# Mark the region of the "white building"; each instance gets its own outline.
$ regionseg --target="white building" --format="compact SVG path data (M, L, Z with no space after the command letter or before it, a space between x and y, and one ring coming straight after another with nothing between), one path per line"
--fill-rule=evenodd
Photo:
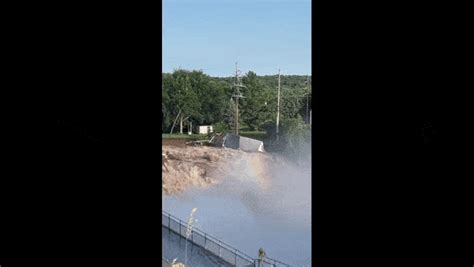
M209 125L200 125L202 126L198 126L198 134L205 134L212 133L213 131L213 126Z

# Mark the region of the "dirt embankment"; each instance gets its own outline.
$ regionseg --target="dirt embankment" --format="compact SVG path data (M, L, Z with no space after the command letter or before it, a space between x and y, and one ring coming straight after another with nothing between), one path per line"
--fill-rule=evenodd
M185 146L167 145L163 144L162 149L162 186L164 194L173 194L181 192L192 186L204 187L218 183L218 178L224 174L222 164L233 157L239 151L203 146Z
M173 139L169 138L171 139L162 139L162 146L169 146L182 147L186 147L186 142L190 141L191 140L183 139Z
M286 168L287 162L274 154L256 152L250 153L234 149L203 146L187 146L184 140L163 142L162 151L162 189L164 194L169 195L180 193L192 187L199 187L203 188L221 183L227 179L254 182L263 190L268 190L271 186L272 177L279 169Z

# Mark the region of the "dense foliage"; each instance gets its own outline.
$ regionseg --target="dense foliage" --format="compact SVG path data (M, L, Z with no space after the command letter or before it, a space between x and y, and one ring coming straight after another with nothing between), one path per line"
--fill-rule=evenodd
M244 97L239 99L239 127L242 134L253 138L252 133L260 135L257 139L261 139L261 133L266 133L265 141L266 147L274 151L284 152L293 159L297 160L308 155L311 141L311 127L307 124L308 120L307 113L311 109L311 77L294 75L281 75L280 112L280 122L278 138L276 132L277 96L278 76L259 76L254 72L250 71L240 79L244 87L239 90ZM162 96L162 133L169 133L182 134L199 125L213 125L217 132L233 131L235 126L235 112L236 102L232 95L236 94L235 81L235 77L211 77L200 71L189 71L180 69L170 73L163 73Z
M182 133L190 127L194 127L198 125L213 125L220 131L233 130L235 123L235 99L231 97L235 92L233 85L235 81L233 77L222 78L218 77L211 77L200 71L189 71L180 69L170 73L163 73L162 96L162 132L167 133ZM277 75L271 76L258 76L255 72L250 71L242 77L242 84L246 87L239 89L244 98L239 99L239 123L242 129L253 131L265 130L269 125L275 125L277 106L277 90L278 82ZM302 124L307 118L307 109L311 110L311 77L294 75L281 75L280 119L281 123L292 121ZM291 128L298 129L292 124Z

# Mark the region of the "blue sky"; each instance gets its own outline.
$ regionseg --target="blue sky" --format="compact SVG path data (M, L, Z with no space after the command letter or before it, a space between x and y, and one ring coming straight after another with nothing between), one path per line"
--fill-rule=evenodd
M163 72L170 72L179 67L186 69L201 69L206 73L212 76L232 76L235 70L235 62L237 62L241 71L245 73L251 70L260 75L275 75L281 69L282 74L297 74L306 75L311 74L311 0L163 0Z

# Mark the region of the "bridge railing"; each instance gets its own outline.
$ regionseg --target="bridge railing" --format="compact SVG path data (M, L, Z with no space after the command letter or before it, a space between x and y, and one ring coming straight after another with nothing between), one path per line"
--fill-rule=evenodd
M243 252L229 245L222 241L215 238L200 230L193 227L191 234L188 239L192 243L203 248L233 266L242 267L289 267L289 265L267 257L260 261L251 257ZM186 239L187 224L180 219L162 210L162 225Z
M162 257L162 267L171 267L171 263L169 261Z

